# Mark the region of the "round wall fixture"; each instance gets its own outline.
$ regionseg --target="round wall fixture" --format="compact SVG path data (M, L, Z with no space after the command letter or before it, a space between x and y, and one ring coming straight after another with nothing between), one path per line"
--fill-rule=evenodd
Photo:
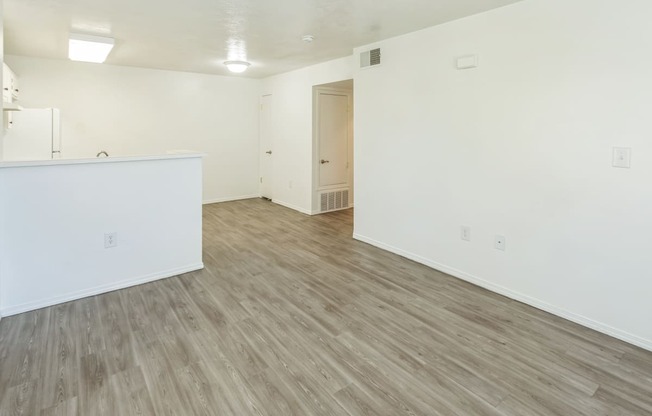
M226 61L224 63L231 72L236 73L241 73L245 71L251 65L249 62L243 61Z

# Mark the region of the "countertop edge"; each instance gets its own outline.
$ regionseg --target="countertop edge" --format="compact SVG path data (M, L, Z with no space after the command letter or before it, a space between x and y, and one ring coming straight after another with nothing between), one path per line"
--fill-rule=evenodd
M0 161L0 169L5 168L31 167L48 166L74 165L81 164L116 163L146 161L197 158L205 157L206 153L192 152L180 152L174 153L154 155L130 156L107 157L99 158L62 159L26 161Z

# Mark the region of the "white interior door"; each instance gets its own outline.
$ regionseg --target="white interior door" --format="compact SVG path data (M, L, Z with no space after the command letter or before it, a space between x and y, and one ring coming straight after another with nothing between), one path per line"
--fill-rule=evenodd
M339 186L348 184L348 136L349 132L348 113L349 97L345 94L319 92L318 99L318 129L319 151L318 159L319 173L319 187Z
M272 186L273 182L272 173L273 160L272 143L272 95L265 95L261 97L260 118L260 193L262 197L272 199Z

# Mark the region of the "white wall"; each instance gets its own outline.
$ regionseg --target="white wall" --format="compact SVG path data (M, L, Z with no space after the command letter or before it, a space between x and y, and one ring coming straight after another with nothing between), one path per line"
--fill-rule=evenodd
M265 79L263 85L263 94L272 94L273 134L273 201L308 214L313 212L312 195L313 127L312 123L313 109L313 86L352 78L352 57L346 57L272 77Z
M4 48L3 11L4 4L0 1L0 66L1 68L4 60ZM2 160L3 154L4 124L4 110L0 116L0 160ZM0 219L0 253L4 246L4 235L2 222ZM1 263L0 266L0 310L2 310L2 286ZM2 77L0 77L0 91L3 91ZM3 218L2 207L0 203L0 218ZM2 191L2 180L0 177L0 194ZM0 320L2 319L2 313L0 312ZM3 104L0 100L0 108Z
M171 149L189 149L207 153L204 164L204 201L218 201L258 195L258 98L262 81L252 79L73 62L65 60L50 60L7 55L6 60L19 78L21 86L21 104L27 108L55 107L61 109L62 119L63 158L94 157L101 150L106 150L110 155L159 154Z
M383 66L355 73L356 237L650 349L652 349L652 280L650 254L652 246L652 124L650 120L652 48L652 3L647 0L573 0L528 0L503 8L379 43L382 50ZM612 145L633 148L632 169L611 168ZM473 53L480 55L480 68L461 71L454 69L454 57ZM495 234L506 235L506 252L492 248ZM471 225L471 243L460 240L460 225Z
M88 164L65 164L31 167L0 167L0 224L4 224L2 235L7 244L3 245L0 254L1 313L5 316L189 271L202 268L202 254L201 157L185 157L176 159L119 162L107 160ZM105 249L104 234L108 232L117 232L117 247Z

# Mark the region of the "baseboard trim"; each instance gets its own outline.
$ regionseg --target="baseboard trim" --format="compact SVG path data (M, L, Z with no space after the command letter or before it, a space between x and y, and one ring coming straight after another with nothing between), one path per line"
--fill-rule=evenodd
M251 195L247 195L232 197L228 197L204 200L202 203L203 205L217 203L234 201L243 200L247 199L260 198L260 194L253 194Z
M652 351L652 340L648 340L578 314L569 311L532 297L495 284L481 278L462 271L392 246L362 235L354 233L353 238L357 240L399 255L478 286L507 297L589 328L647 350Z
M296 206L279 200L275 199L272 198L272 202L285 207L289 208L307 215L313 215L311 211Z
M318 210L312 211L311 215L327 214L328 213L341 211L346 210L353 208L353 205L350 205L350 206L337 209L335 209L327 211L316 211Z
M71 293L37 301L22 304L0 309L0 315L5 317L22 313L47 307L76 300L105 293L130 287L198 270L205 268L202 262L182 267L176 268L150 274L133 279L129 279L114 283L104 285Z

